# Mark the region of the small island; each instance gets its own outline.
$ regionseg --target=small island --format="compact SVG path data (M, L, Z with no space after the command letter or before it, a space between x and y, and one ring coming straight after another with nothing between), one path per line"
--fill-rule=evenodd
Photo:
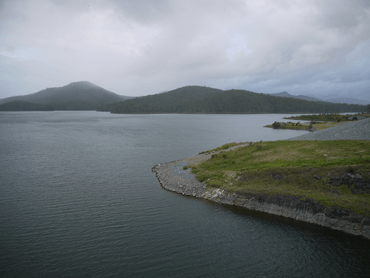
M348 122L360 120L365 118L370 117L370 114L361 113L355 114L346 114L346 115L331 113L326 114L305 115L286 117L283 119L301 120L310 122L281 122L275 121L273 124L264 126L269 128L278 129L300 130L315 131L324 129L336 126L336 125Z

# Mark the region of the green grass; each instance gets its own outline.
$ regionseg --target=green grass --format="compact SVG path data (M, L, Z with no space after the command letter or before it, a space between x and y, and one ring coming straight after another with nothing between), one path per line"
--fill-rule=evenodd
M206 153L210 153L212 152L226 150L232 147L244 144L246 143L239 142L241 143L231 142L233 143L229 143L222 145L223 146L207 151L199 153L201 154Z
M221 188L231 192L276 195L296 196L313 199L329 207L334 206L351 209L355 213L370 216L370 194L353 194L347 186L336 187L329 183L330 177L343 175L345 173L359 173L370 181L370 141L340 140L342 141L288 141L260 142L233 150L212 155L211 159L191 168L193 173L197 173L197 178L201 181L207 181L208 187ZM279 175L283 177L279 180L272 177L272 175ZM323 179L317 180L314 175L320 175Z

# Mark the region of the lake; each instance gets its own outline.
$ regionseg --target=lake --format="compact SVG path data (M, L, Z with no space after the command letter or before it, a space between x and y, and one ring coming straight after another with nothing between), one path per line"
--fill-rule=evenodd
M370 241L323 227L261 213L216 204L203 200L182 196L162 189L151 169L154 165L185 158L230 142L264 141L281 140L305 134L306 131L275 130L262 127L291 114L229 115L194 115L180 114L120 115L98 112L0 112L0 277L369 277Z

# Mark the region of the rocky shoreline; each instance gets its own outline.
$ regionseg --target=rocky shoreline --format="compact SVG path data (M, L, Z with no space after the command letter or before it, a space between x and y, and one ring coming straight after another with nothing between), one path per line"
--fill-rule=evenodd
M217 203L237 206L249 209L290 218L297 220L320 225L355 235L361 235L370 240L370 218L354 215L348 210L340 208L333 208L329 209L314 200L306 199L303 200L297 197L278 196L267 196L248 194L241 194L231 193L221 189L207 188L206 182L199 182L189 169L184 169L184 166L195 165L210 158L212 154L201 154L185 159L157 165L152 168L160 184L164 189L184 195L209 200ZM359 137L367 137L367 134L364 136L364 130L369 130L370 124L370 119L360 122L363 127L359 133ZM351 128L359 129L359 125L357 122L354 126L346 124L347 128L346 134L351 133ZM333 134L337 134L333 127L326 131L329 135ZM290 140L304 140L304 136L300 136L298 139L293 138ZM320 139L325 137L325 132L319 134ZM313 140L311 133L309 140Z

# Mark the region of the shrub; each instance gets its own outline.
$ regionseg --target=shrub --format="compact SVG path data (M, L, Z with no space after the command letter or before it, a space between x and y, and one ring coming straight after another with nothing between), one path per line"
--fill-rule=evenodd
M277 128L281 127L281 126L280 122L276 122L276 121L272 124L273 128Z

